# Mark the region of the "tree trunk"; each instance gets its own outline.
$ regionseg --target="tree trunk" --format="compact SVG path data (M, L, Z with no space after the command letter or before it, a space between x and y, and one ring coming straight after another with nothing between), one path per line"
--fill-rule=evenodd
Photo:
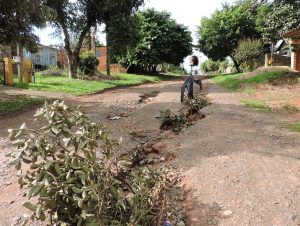
M79 61L78 60L75 55L75 57L74 58L73 54L68 53L67 55L68 61L69 73L69 77L70 79L78 77L77 76L77 70Z
M235 57L231 56L230 57L232 60L236 69L238 72L239 73L241 73L240 67L238 66L240 66L234 58Z
M110 68L111 70L110 66L111 62L110 55L110 44L108 32L108 28L106 34L106 39L107 53L106 64L107 76L111 76L111 72Z

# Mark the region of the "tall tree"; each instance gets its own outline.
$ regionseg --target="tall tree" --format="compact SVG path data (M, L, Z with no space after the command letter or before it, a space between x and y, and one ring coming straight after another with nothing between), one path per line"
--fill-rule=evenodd
M140 20L140 33L139 31L140 38L136 48L129 52L123 61L128 65L133 64L140 66L149 71L155 71L158 64L167 63L176 65L180 64L187 55L191 54L192 50L192 40L191 33L188 28L180 24L171 18L170 14L166 12L160 12L153 9L149 9L139 14Z
M263 39L267 42L275 43L279 40L283 38L283 34L291 30L300 26L300 0L275 0L272 2L266 3L261 7L257 21L258 28L263 33Z
M56 17L51 21L53 26L56 28L58 33L60 34L62 33L64 37L64 47L66 51L69 65L69 77L73 78L77 76L77 70L79 62L79 56L81 47L85 37L91 29L91 27L96 25L97 21L101 21L99 14L99 9L104 6L105 0L79 0L75 1L63 0L47 0L46 5L52 9L56 13ZM71 40L77 40L74 46L72 49Z
M21 45L32 51L36 50L36 44L38 41L38 37L33 33L34 27L41 27L45 26L47 19L50 15L49 9L43 5L44 0L32 0L28 1L20 0L9 1L5 0L0 0L0 44L5 45L10 45L19 43Z
M106 32L107 58L107 75L110 76L110 68L111 54L114 53L119 54L129 49L132 45L136 39L135 31L136 27L136 19L135 15L138 9L144 2L144 0L133 0L129 1L125 0L106 0L104 5L101 9L101 20L106 26L105 32Z
M245 0L237 3L232 6L228 5L224 5L222 9L217 11L209 18L206 17L202 18L200 27L199 28L199 42L200 50L210 58L214 60L224 60L228 55L232 59L237 70L240 71L239 65L233 55L233 50L238 46L238 41L247 38L260 38L260 34L256 28L256 24L257 6L258 2L251 0Z

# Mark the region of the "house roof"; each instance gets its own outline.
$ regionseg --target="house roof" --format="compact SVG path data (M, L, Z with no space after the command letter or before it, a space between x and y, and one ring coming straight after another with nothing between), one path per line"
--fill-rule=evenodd
M284 34L283 37L299 38L300 38L300 27L297 28L292 30Z

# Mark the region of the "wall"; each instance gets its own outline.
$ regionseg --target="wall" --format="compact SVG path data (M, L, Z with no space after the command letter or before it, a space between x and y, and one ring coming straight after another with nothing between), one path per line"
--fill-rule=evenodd
M291 57L279 55L277 54L273 54L273 66L286 66L290 67L291 65ZM269 63L271 58L271 54L266 54L265 59L265 66L270 66Z
M39 49L37 53L32 53L25 49L23 51L23 58L30 59L35 65L42 66L57 65L58 59L58 50L55 49L50 47L46 46L39 45L38 48Z

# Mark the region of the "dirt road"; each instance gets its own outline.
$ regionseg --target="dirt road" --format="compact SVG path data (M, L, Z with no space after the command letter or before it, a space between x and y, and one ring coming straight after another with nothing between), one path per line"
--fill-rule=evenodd
M271 226L296 225L300 224L300 163L299 136L284 129L274 115L257 112L241 105L237 94L228 93L207 80L204 85L205 91L214 103L202 111L207 115L205 119L199 121L179 135L159 132L160 120L155 117L159 115L160 109L170 109L176 113L182 106L179 101L179 88L182 82L176 81L145 85L76 98L68 97L66 102L70 104L81 104L93 120L101 121L110 128L114 137L123 137L124 141L122 150L126 151L141 143L163 143L160 151L164 154L173 154L178 157L168 163L175 165L184 169L184 186L187 193L186 199L187 219L186 225L194 226L215 225L237 226L246 225ZM7 166L8 161L4 154L11 148L5 134L7 129L18 126L24 121L33 126L32 115L34 111L30 111L13 117L0 118L0 215L13 224L17 223L22 212L21 204L25 199L16 184L16 172ZM140 102L142 93L149 97ZM117 120L109 120L115 116L122 117Z

